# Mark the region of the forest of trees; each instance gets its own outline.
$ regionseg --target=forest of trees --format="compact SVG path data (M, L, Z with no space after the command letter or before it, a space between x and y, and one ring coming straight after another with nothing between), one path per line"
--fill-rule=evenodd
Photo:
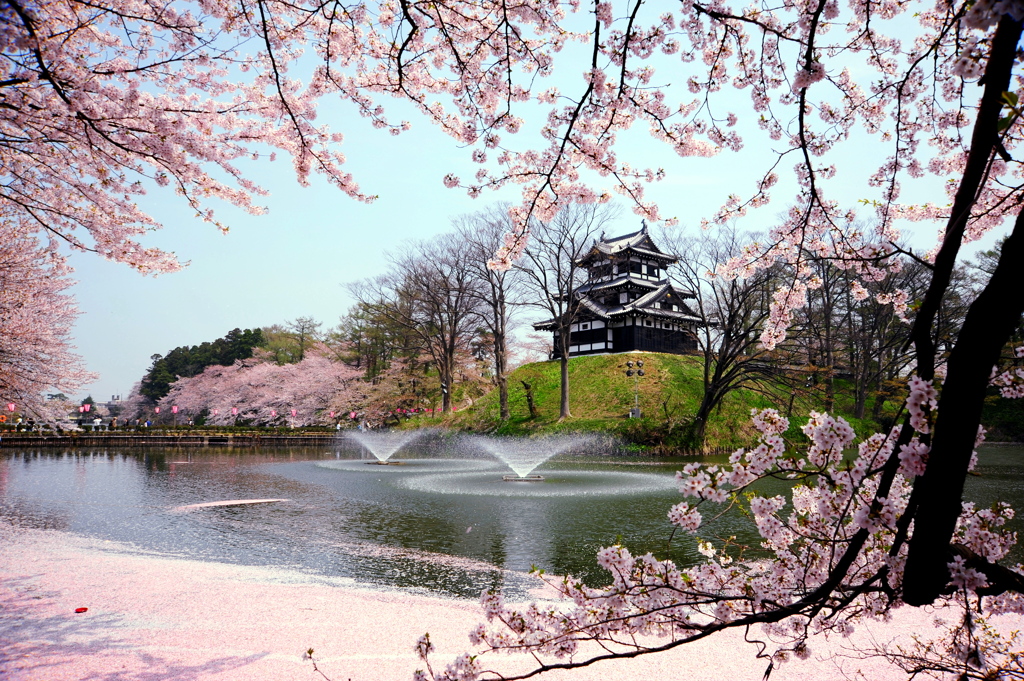
M131 400L130 412L142 413L169 402L202 414L202 421L225 422L224 415L236 416L248 423L281 423L297 404L312 404L307 398L312 391L321 394L316 408L296 409L288 423L302 425L331 422L330 414L358 412L360 419L379 425L398 412L454 410L456 393L464 406L495 385L502 392L507 411L507 376L513 312L522 303L515 275L488 269L487 264L509 224L498 207L494 211L462 218L450 235L391 254L392 270L372 280L349 283L357 302L331 329L308 316L259 329L232 331L223 338L195 346L174 348L166 356L154 355L152 365ZM326 367L333 366L343 374L332 395L323 394L331 373ZM218 395L216 404L197 395Z
M452 233L390 253L388 272L369 280L348 283L356 302L331 328L308 316L257 329L235 329L217 340L156 355L131 404L136 413L174 404L209 423L326 425L342 414L357 414L357 421L379 425L418 411L443 412L470 405L488 390L498 390L499 419L509 419L507 374L515 364L527 319L555 318L567 329L580 310L574 291L586 281L586 270L574 265L602 231L628 230L613 211L573 207L550 223L536 224L524 258L509 270L493 270L486 265L509 225L506 205L456 219ZM851 416L889 426L893 410L906 398L906 373L914 361L914 348L904 343L915 300L924 294L929 268L915 262L865 286L855 285L850 273L821 258L806 256L822 284L808 293L807 303L795 316L785 341L769 351L760 343L776 289L789 274L784 264L736 278L711 275L717 264L736 256L745 244L764 236L728 228L713 234L677 227L662 229L657 242L680 258L668 271L673 282L696 296L688 303L704 322L698 328L698 357L703 367L702 402L685 424L688 447L704 447L707 422L730 393L741 388L763 392L791 411L795 395L817 396L826 410L833 410L838 390L853 404ZM967 308L998 252L992 249L956 271L954 293L944 300L934 328L937 348L950 348ZM1024 431L1018 409L1004 407L993 387L989 410L1001 431L1011 436ZM562 352L561 419L569 417L570 386Z

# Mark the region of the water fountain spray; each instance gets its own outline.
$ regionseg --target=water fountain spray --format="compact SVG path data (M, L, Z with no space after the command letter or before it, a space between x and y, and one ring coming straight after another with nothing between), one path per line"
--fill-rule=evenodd
M475 441L482 447L505 463L514 471L516 475L504 475L502 480L512 482L533 482L545 480L542 475L534 474L533 470L551 458L575 446L585 443L590 438L583 436L551 436L534 438L476 438Z
M391 461L390 457L397 451L410 442L423 434L424 430L410 430L406 431L352 432L348 435L373 454L376 460L367 463L379 465L402 465L397 461Z

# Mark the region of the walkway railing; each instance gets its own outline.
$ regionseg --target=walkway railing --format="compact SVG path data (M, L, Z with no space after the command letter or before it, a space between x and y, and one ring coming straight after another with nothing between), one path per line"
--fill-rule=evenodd
M338 435L333 431L318 433L286 434L251 432L234 433L212 432L151 433L115 432L94 433L69 432L61 434L47 433L0 433L0 447L45 446L63 446L94 445L125 447L148 446L236 446L315 445L333 442Z

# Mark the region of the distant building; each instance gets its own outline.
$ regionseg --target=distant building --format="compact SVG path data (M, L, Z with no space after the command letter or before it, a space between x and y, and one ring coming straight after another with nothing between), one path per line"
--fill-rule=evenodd
M696 298L692 292L677 290L668 280L667 267L679 260L676 256L662 252L654 243L648 233L647 226L644 222L641 230L627 235L606 239L603 235L577 263L588 270L588 281L574 292L582 304L582 310L571 327L569 356L617 352L642 351L682 354L697 350L696 328L702 321L683 301ZM553 319L534 324L534 329L554 332L554 358L560 358L557 325Z

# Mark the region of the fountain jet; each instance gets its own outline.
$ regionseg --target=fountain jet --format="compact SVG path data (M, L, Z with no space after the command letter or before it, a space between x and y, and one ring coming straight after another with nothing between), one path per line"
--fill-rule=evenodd
M512 482L527 482L544 481L544 476L537 474L533 474L533 470L551 458L577 445L584 443L589 438L577 436L552 436L536 438L476 438L479 445L498 458L514 471L516 475L504 475L502 480Z
M413 440L421 435L425 431L419 430L404 431L356 432L348 434L355 440L374 455L377 461L368 461L367 463L382 465L400 465L400 462L388 460L394 453Z

